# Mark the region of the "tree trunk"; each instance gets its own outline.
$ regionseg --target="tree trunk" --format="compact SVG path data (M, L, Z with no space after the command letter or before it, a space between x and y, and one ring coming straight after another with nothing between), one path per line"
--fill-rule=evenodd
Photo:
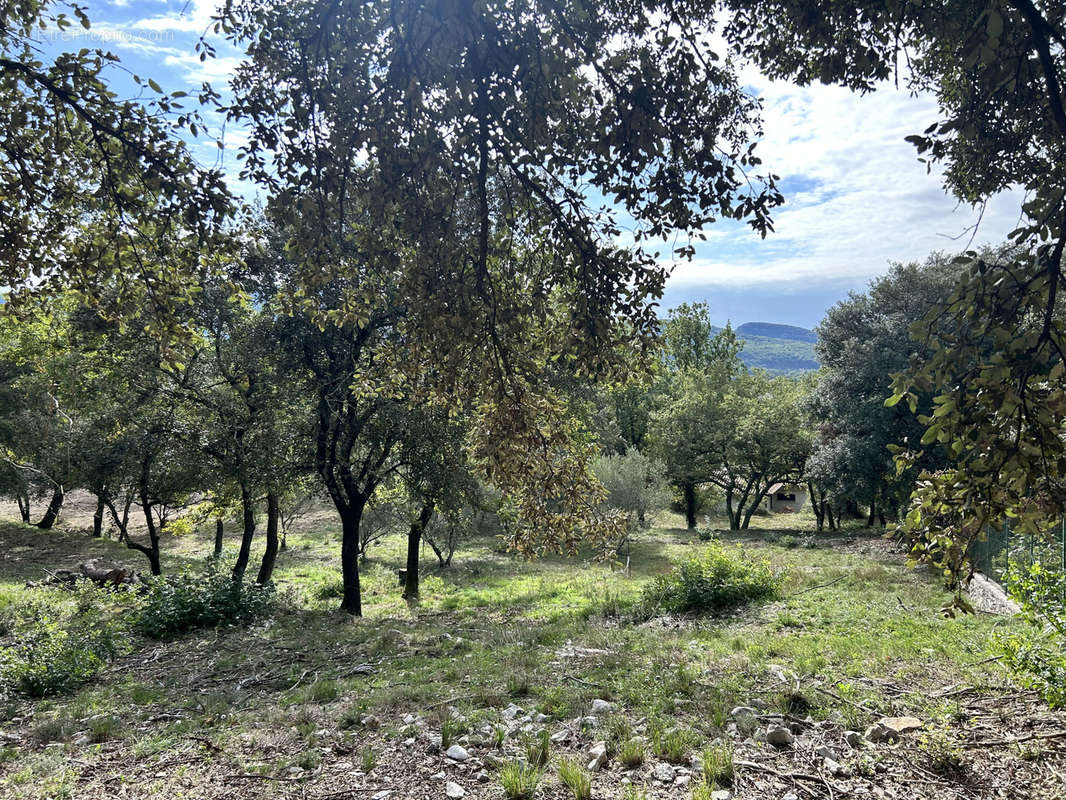
M852 499L848 499L845 504L845 513L857 519L862 518L862 514L856 501Z
M237 560L233 568L232 574L235 581L242 581L250 558L250 551L256 528L254 499L247 481L242 479L241 484L242 528L242 538Z
M869 528L873 527L875 519L876 513L876 501L871 501L869 513L866 524L866 527Z
M361 595L359 569L359 529L364 502L360 503L354 507L338 508L342 519L342 549L341 558L343 589L341 609L354 616L361 616Z
M17 494L16 498L22 522L26 524L30 524L31 508L29 494L21 492Z
M883 508L879 508L878 513L878 519L881 527L885 528L887 524L885 514Z
M215 527L214 546L213 555L216 559L221 557L223 548L224 521L220 518L216 520Z
M278 534L280 513L279 496L274 492L268 492L267 497L267 514L266 545L256 582L262 585L269 583L275 566L279 545L279 538Z
M93 517L93 538L101 538L104 514L105 510L105 501L102 495L97 495L97 505Z
M45 530L51 529L58 519L64 500L64 491L62 486L57 485L44 515L37 524L37 528Z
M733 493L731 489L726 491L726 508L729 521L730 530L739 530L739 512L734 508Z
M816 517L816 528L819 532L823 530L825 521L825 512L827 504L824 495L819 499L813 482L807 481L808 495L811 502L812 509Z
M127 536L127 546L145 554L149 561L152 575L157 576L161 575L159 532L152 514L150 501L146 486L142 483L140 498L148 530L150 546L146 547L133 541Z
M694 483L685 483L682 488L683 490L687 529L691 530L695 529L697 524L696 517L696 488Z
M837 520L834 516L832 505L827 503L826 506L826 514L828 523L828 527L830 531L838 530Z
M432 500L423 505L418 518L411 523L408 538L405 583L403 594L403 599L416 599L419 595L419 546L424 532L434 512L435 504Z
M744 513L741 529L746 530L749 528L750 520L759 505L762 496L761 495L748 505L747 509ZM741 509L738 508L738 517ZM745 498L745 503L747 502L747 498Z

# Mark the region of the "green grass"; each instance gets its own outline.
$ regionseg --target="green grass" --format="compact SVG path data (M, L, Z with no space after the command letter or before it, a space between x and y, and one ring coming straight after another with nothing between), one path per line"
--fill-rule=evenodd
M906 709L922 717L948 714L928 690L954 684L979 687L1002 682L988 639L995 622L986 617L943 618L937 613L947 596L933 576L907 568L882 539L859 528L832 535L815 533L810 515L755 516L752 530L722 534L723 547L742 545L785 573L776 597L711 618L686 619L675 625L634 625L627 616L649 581L682 559L707 553L711 545L681 527L674 514L633 540L629 573L584 554L527 561L500 552L494 539L465 541L451 568L441 571L426 559L420 605L403 602L395 573L406 555L401 537L376 545L363 569L364 619L354 620L336 611L337 597L325 590L338 582L339 534L333 520L292 533L277 568L279 612L264 624L189 633L173 642L134 641L135 652L69 695L37 700L17 698L0 731L32 735L16 746L18 757L0 759L0 796L36 798L46 785L58 796L88 797L111 781L138 776L142 796L194 796L181 781L207 780L214 772L278 775L291 766L313 773L340 759L375 775L403 737L401 717L415 712L427 720L432 731L453 740L489 725L486 744L504 760L496 776L508 797L531 796L552 747L517 737L495 740L498 711L511 702L559 721L586 714L593 699L608 699L620 712L605 725L612 760L635 767L650 753L680 764L721 738L731 708L758 697L783 710L799 708L816 719L838 716L859 729L879 713ZM116 543L6 523L0 531L9 558L0 560L0 611L30 602L47 603L59 616L74 614L76 601L68 592L24 586L50 570L99 556L143 568L139 555ZM193 568L210 550L211 530L163 541L165 569ZM771 665L827 692L765 694L766 687L778 686ZM111 761L72 742L81 733L124 755ZM816 548L782 546L784 536L815 538ZM909 686L907 696L884 697L880 686ZM725 755L712 780L725 783ZM361 724L367 715L381 719L380 729ZM949 748L930 743L930 759ZM776 543L763 541L767 529L780 535Z

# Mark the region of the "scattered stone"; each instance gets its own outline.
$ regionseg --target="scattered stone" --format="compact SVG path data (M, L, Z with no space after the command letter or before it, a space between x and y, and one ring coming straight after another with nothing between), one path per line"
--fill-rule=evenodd
M799 796L792 792L789 792L782 796L781 800L799 800Z
M883 742L893 742L899 739L899 733L879 723L876 723L865 730L864 738L868 741L875 744Z
M521 713L522 709L514 704L511 704L501 712L501 717L506 720L512 720Z
M550 741L553 743L559 743L567 741L570 737L570 731L564 728L554 733L550 736Z
M469 760L471 757L468 751L460 745L456 744L448 748L445 754L447 757L455 761L462 762Z
M863 738L862 734L856 731L848 730L844 734L845 741L851 748L856 749L862 747L863 742Z
M87 734L81 734L73 740L73 744L83 746L91 743L91 737Z
M749 706L737 706L730 711L730 715L733 719L743 716L754 716L758 713L755 709Z
M679 774L675 776L674 783L673 785L677 787L683 787L688 785L691 780L691 776L686 773L684 774Z
M479 783L487 783L491 780L488 772L484 770L480 770L475 776L475 780Z
M371 796L370 800L386 800L393 792L393 790L383 790L376 793Z
M610 713L614 710L614 706L610 702L600 699L595 699L592 701L591 714L597 716Z
M765 741L769 744L776 747L785 747L790 746L795 742L795 737L789 729L779 726L771 727L766 731L765 737Z
M441 739L438 735L434 737L431 737L426 746L426 753L429 755L435 755L440 752L442 745Z
M417 718L412 714L408 713L403 717L403 721L405 725L409 725L414 724Z
M720 790L716 790L711 793L711 800L732 800L733 794L731 790L725 789Z
M445 772L439 771L431 776L431 780L446 780L447 776Z
M660 763L653 769L652 775L653 779L665 783L673 783L675 775L674 768L668 764Z
M463 787L453 781L448 781L445 787L445 795L452 800L459 800L464 797L466 793Z
M541 713L538 713L533 721L538 724L542 724L549 721L551 719L549 715Z
M598 741L589 749L588 754L589 760L587 768L590 772L597 772L603 767L607 759L607 749L605 741Z
M882 718L879 722L879 724L894 731L898 734L904 734L918 730L923 727L923 723L918 718L907 716L902 717Z
M823 765L826 771L835 776L842 776L846 769L838 762L832 758L826 757L823 762Z
M827 758L835 759L836 755L834 751L829 747L825 745L822 745L815 749L815 754Z
M371 729L376 729L380 727L380 720L376 716L370 715L362 717L361 724L365 727Z
M412 737L404 740L402 744L406 747L410 747L414 745L416 741L416 739Z

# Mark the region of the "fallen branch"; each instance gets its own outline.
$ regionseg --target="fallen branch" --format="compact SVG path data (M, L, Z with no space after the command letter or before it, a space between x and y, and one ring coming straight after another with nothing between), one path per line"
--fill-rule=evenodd
M1066 730L1046 733L1033 733L1023 736L1006 739L975 741L964 743L962 747L989 747L1016 744L1034 740L1049 740L1061 738L1066 738Z
M815 585L794 593L789 597L795 597L821 588L825 588L833 585L843 580L845 576L843 575L835 579L825 583Z

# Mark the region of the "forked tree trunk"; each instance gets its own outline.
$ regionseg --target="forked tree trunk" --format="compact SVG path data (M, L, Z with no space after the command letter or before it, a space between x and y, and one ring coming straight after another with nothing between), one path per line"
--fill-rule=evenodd
M278 534L280 511L279 498L277 494L270 491L267 495L267 512L266 545L256 582L262 585L269 583L273 573L279 548L279 538Z
M40 529L47 530L52 528L59 517L64 501L64 491L62 486L57 485L54 490L50 501L45 513L36 526Z
M403 594L403 599L413 599L419 597L419 548L423 534L434 512L435 503L430 501L423 506L417 519L412 521L408 536L405 584Z

